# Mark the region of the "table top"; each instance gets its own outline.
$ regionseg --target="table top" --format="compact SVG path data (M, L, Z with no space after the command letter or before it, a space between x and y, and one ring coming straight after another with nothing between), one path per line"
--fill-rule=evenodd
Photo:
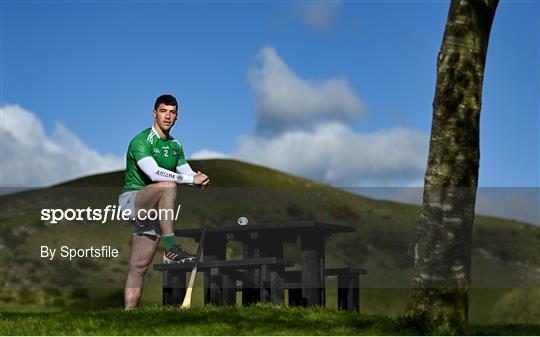
M355 228L351 226L340 225L314 221L294 221L292 222L278 222L254 224L220 227L207 229L206 235L221 235L247 233L260 232L283 232L299 234L308 231L314 231L319 232L324 235L329 235L339 233L351 233L355 232ZM182 237L198 239L201 233L201 228L193 228L189 229L175 230L175 236Z

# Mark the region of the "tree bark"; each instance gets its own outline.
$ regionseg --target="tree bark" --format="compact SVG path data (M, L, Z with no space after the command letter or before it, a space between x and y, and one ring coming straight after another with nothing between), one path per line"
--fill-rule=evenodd
M416 324L424 333L465 334L468 321L468 297L471 278L471 246L480 152L479 147L479 122L484 69L490 32L498 0L452 0L450 7L442 45L438 56L436 90L433 105L433 117L427 170L425 176L422 212L418 227L415 249L415 274L405 317Z

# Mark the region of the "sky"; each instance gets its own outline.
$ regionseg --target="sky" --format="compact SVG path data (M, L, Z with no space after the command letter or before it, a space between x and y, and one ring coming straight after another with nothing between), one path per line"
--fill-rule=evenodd
M188 158L233 158L264 165L339 187L421 187L426 166L436 74L436 58L441 44L450 1L341 1L327 2L207 1L27 1L1 0L0 121L1 142L0 187L29 187L44 186L81 176L124 168L127 144L138 133L151 125L154 99L165 92L175 95L180 103L180 117L171 134L182 142ZM493 24L485 70L481 124L480 188L533 188L538 202L539 170L539 3L535 1L501 1Z

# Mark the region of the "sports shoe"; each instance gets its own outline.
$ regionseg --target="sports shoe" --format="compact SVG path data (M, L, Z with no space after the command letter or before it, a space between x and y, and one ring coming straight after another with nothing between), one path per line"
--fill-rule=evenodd
M195 255L192 255L183 250L181 246L177 244L170 249L164 252L163 259L164 263L177 263L194 262L196 257Z

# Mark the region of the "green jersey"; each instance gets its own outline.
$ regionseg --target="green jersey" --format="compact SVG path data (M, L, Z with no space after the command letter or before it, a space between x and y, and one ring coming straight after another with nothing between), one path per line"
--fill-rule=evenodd
M153 127L145 130L140 133L131 140L126 157L126 166L124 184L124 191L135 190L141 189L153 181L138 167L137 162L143 158L150 156L154 158L159 167L174 172L178 166L182 165L187 163L182 146L177 140L172 137L165 139L160 138Z

